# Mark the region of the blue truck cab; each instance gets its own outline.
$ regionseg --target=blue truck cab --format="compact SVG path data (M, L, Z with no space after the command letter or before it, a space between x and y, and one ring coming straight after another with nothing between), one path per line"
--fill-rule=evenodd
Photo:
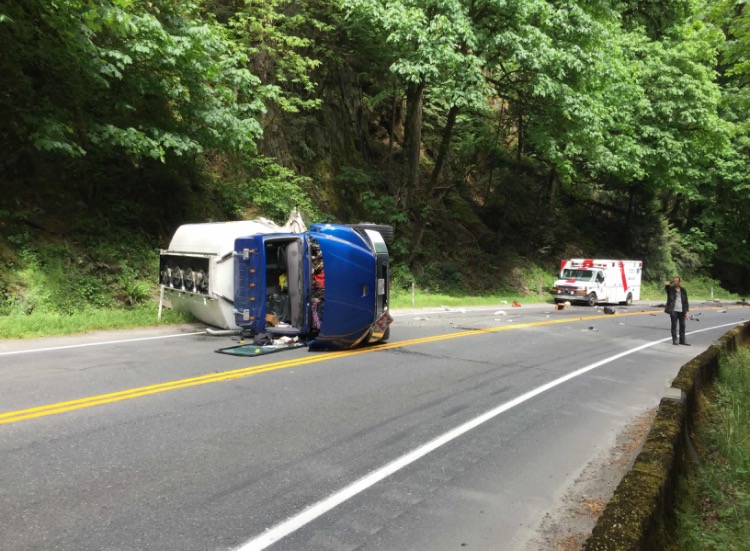
M263 219L241 223L197 224L180 226L168 250L161 251L161 276L162 302L166 297L173 307L189 311L200 320L221 328L239 330L246 334L297 337L315 348L348 348L363 344L382 342L389 338L391 318L389 311L390 269L387 244L393 237L391 226L371 224L313 224L309 229L298 219L282 227ZM232 242L232 251L222 250Z
M360 344L387 340L391 318L388 312L389 290L389 257L386 244L380 233L374 230L342 225L312 225L308 233L258 235L238 238L235 242L235 325L255 334L263 333L304 336L313 347L348 348Z

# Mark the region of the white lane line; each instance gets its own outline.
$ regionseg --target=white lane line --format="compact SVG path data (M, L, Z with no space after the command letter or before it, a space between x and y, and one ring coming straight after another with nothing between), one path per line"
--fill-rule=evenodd
M0 356L5 356L44 352L95 346L112 345L117 344L137 342L187 336L202 334L206 334L204 330L198 332L184 333L160 336L136 338L111 341L107 341L70 345L33 349L4 352L0 352Z
M570 380L611 362L664 342L671 341L671 337L651 342L609 357L577 370L543 385L495 408L451 430L363 477L327 498L316 503L289 519L274 526L238 547L235 551L260 551L267 548L276 542L306 525L322 515L386 478L435 450L501 414L533 398ZM737 325L744 322L740 321L688 332L692 334Z

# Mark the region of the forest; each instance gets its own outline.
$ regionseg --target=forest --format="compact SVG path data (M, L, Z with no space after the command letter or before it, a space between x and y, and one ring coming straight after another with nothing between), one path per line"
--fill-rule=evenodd
M750 6L742 0L0 0L0 315L37 312L51 305L64 312L86 306L132 305L153 296L159 252L180 223L265 217L280 221L296 206L308 221L373 222L395 226L394 284L461 293L526 292L532 273L554 274L562 257L633 258L643 260L645 278L654 282L673 275L711 277L736 294L750 291Z

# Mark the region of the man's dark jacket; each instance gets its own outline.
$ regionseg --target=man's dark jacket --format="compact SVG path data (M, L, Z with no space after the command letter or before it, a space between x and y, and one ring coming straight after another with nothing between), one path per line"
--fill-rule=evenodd
M667 294L667 301L665 309L665 313L671 314L674 308L676 297L676 288L672 285L665 285L665 291ZM683 314L689 311L689 306L687 294L686 290L682 287L680 287L681 296L682 304L682 310Z

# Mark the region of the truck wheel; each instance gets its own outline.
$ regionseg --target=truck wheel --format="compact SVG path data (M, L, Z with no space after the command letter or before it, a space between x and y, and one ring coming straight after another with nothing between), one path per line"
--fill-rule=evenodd
M592 293L586 297L586 304L589 306L595 306L596 304L596 298L597 298L595 293Z
M386 342L389 340L390 336L390 327L391 326L387 327L381 340L381 342Z
M389 225L366 223L352 224L351 227L357 230L371 230L379 232L387 245L392 244L394 239L394 230L393 226Z
M629 305L627 306L632 305L633 300L632 295L633 294L629 293L628 294L625 301L620 304Z

